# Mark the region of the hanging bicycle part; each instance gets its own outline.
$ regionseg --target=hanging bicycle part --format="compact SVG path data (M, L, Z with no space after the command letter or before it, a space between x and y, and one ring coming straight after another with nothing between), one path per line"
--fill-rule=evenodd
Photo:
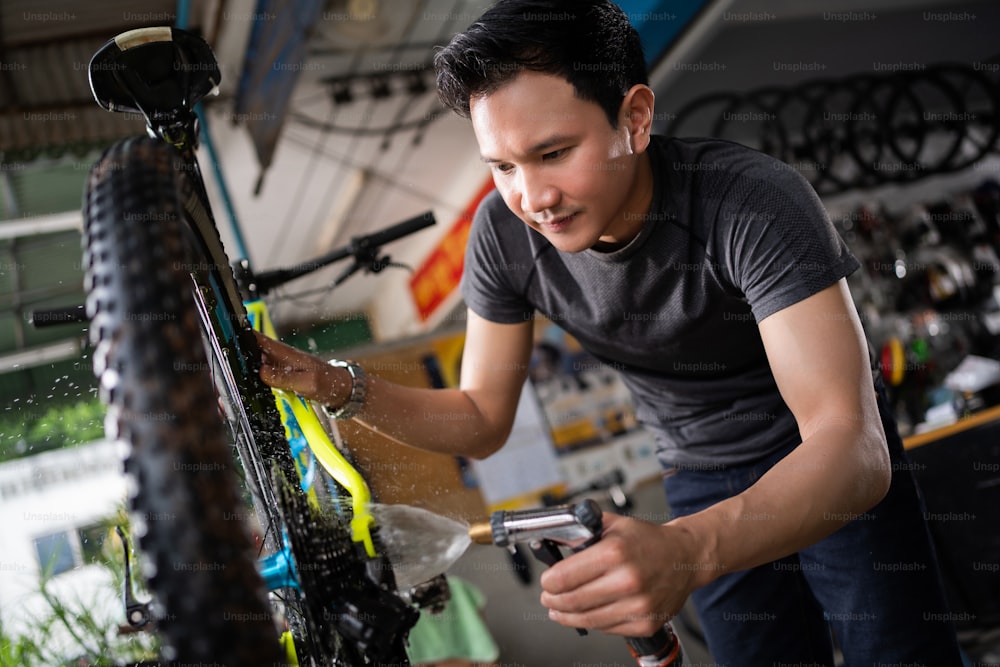
M777 158L799 171L822 196L889 183L908 183L933 175L962 171L996 151L1000 130L1000 86L992 60L979 66L949 63L937 64L920 69L807 81L788 88L769 87L740 92L714 93L697 98L681 108L663 130L667 134L677 136L708 136L741 142Z

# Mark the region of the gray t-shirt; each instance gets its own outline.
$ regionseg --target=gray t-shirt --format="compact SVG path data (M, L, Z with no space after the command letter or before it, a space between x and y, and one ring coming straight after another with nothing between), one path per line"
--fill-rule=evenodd
M536 310L573 335L588 351L617 370L632 393L638 420L654 433L663 465L699 469L751 462L801 441L794 418L779 394L765 354L757 323L771 314L823 290L860 266L835 230L815 192L791 166L732 142L708 139L679 139L654 136L649 151L654 179L653 199L638 236L615 252L562 252L512 214L495 191L486 197L475 215L467 248L462 293L467 305L477 314L496 323L515 323L532 319Z

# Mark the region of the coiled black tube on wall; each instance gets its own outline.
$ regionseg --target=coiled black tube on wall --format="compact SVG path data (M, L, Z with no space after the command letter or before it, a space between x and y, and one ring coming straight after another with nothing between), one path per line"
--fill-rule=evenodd
M685 105L669 120L664 134L687 137L706 136L736 140L780 159L800 171L820 195L830 195L858 188L868 188L890 183L909 183L931 175L956 172L966 169L997 150L1000 133L1000 57L972 65L947 63L884 74L861 74L843 78L810 80L791 87L764 87L742 92L722 92L702 96Z

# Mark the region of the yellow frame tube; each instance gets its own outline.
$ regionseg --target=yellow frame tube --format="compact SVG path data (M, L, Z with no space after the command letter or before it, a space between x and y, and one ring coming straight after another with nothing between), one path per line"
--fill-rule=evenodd
M371 533L374 519L370 512L370 490L363 477L334 446L313 409L304 399L293 392L272 388L283 423L288 419L284 403L291 407L293 415L308 443L310 449L327 472L351 494L353 514L351 522L352 540L362 543L369 557L374 558L376 554ZM257 330L271 338L278 339L264 301L258 300L244 304Z

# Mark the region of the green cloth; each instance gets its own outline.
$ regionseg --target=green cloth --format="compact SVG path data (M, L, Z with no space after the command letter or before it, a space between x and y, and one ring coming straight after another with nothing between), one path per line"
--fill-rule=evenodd
M410 630L408 653L412 664L417 665L437 662L450 659L463 659L473 662L495 662L500 650L482 619L481 612L486 599L477 588L459 578L448 575L451 597L446 606L439 614L423 612L415 626Z

